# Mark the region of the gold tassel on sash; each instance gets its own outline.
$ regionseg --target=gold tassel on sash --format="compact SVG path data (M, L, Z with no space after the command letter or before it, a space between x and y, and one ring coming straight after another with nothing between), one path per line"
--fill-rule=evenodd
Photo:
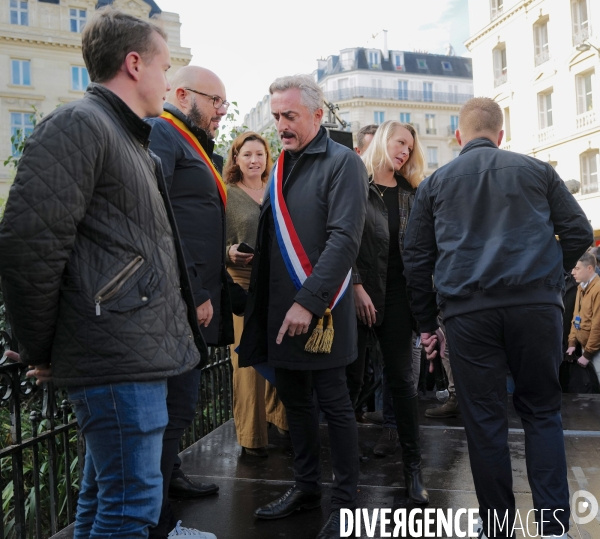
M331 353L334 334L332 311L328 308L325 313L323 318L319 319L317 324L305 346L305 351L312 353ZM324 330L324 320L328 320Z

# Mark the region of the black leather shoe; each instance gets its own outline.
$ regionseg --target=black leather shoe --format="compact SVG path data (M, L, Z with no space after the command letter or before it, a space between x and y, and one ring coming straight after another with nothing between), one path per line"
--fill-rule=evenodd
M374 454L379 457L384 457L392 454L396 451L398 442L398 433L396 429L387 428L383 428L382 433L378 441L373 450Z
M316 539L338 539L341 537L340 530L340 510L333 510L330 514L327 521L320 531Z
M254 514L256 518L265 519L274 519L283 518L290 515L298 510L306 510L318 508L321 504L321 492L311 493L300 491L295 484L281 497L267 505L256 510Z
M194 482L184 475L170 479L169 488L169 496L187 498L197 498L213 494L219 491L219 486L215 484L207 484Z

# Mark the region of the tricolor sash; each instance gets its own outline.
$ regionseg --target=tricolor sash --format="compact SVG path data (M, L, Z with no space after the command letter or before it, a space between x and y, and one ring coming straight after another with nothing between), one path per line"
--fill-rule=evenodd
M300 241L290 216L283 194L283 172L284 152L282 151L271 173L270 190L270 195L275 227L279 247L288 272L297 290L301 289L305 281L312 273L313 267ZM331 312L342 298L349 286L352 273L350 269L342 284L333 298L325 314L327 320L327 326L324 330L324 319L320 319L317 325L305 347L306 351L316 353L330 353L333 339L333 322Z
M224 207L226 207L227 199L227 191L226 186L221 176L204 149L199 142L197 138L182 121L167 111L164 111L160 118L166 121L174 127L192 147L198 153L200 157L210 169L212 173Z

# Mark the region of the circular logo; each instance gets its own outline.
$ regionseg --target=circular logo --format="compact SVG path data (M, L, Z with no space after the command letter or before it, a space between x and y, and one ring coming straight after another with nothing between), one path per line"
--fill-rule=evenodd
M598 501L594 495L587 491L583 490L579 490L574 493L571 500L571 506L573 517L575 523L584 525L592 521L597 516L599 507Z

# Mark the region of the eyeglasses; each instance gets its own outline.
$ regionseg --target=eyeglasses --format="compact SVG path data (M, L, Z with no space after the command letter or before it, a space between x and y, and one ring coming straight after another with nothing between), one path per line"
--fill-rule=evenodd
M229 102L224 100L220 97L216 95L211 95L200 92L190 88L183 88L186 90L212 99L214 108L218 110L223 107L226 109L230 106Z

